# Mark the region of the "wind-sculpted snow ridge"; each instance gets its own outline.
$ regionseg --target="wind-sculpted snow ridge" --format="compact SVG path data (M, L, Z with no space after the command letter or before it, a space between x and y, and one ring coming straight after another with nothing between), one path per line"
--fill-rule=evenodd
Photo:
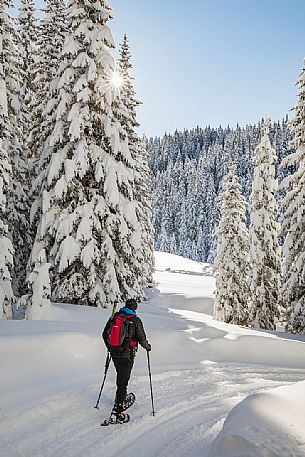
M250 396L237 405L230 413L224 424L223 429L213 443L209 456L210 457L305 457L305 451L305 381L289 386L279 387L267 392Z

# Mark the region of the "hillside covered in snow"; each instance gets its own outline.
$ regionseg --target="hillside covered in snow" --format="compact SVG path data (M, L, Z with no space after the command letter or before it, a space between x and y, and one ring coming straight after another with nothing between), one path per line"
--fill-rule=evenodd
M52 304L39 321L0 321L0 362L2 374L0 381L0 457L94 457L101 456L142 457L164 457L169 455L199 457L305 457L305 338L278 332L264 332L218 322L212 319L214 282L209 265L185 259L172 254L156 252L156 289L149 289L147 304L141 304L138 309L152 347L151 358L154 399L156 415L152 418L146 355L144 350L139 350L128 389L138 397L136 403L130 410L131 420L128 424L101 428L99 423L109 415L114 400L115 384L114 367L110 367L99 410L94 408L103 376L106 352L100 336L111 310L72 305Z

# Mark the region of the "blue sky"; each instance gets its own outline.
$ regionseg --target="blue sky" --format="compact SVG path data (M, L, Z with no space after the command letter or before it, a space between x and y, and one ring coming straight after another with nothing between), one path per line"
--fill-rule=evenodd
M129 35L137 94L144 104L137 112L142 131L149 135L158 135L180 129L209 125L213 126L255 123L266 114L274 120L282 119L295 104L297 91L294 85L305 57L305 30L304 26L305 0L199 0L114 0L110 0L116 18L109 23L118 44L125 32ZM37 5L42 4L41 0L37 0Z

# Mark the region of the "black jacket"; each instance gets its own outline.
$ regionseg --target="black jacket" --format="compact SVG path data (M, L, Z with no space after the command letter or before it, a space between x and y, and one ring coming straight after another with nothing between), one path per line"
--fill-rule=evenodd
M131 317L127 319L128 328L127 335L122 346L118 348L109 346L107 341L109 328L111 324L112 318L109 319L105 327L102 335L106 346L110 351L113 358L134 358L139 343L145 350L150 350L150 345L147 340L142 321L137 315ZM130 341L134 341L136 344L134 348L130 346Z

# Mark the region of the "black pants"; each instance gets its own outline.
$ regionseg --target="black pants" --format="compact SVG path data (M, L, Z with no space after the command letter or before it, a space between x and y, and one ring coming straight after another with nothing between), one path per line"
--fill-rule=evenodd
M127 394L127 388L131 373L133 367L134 359L130 360L129 358L114 358L113 356L113 361L117 374L116 385L117 383L116 399L116 403L121 403L124 401Z

